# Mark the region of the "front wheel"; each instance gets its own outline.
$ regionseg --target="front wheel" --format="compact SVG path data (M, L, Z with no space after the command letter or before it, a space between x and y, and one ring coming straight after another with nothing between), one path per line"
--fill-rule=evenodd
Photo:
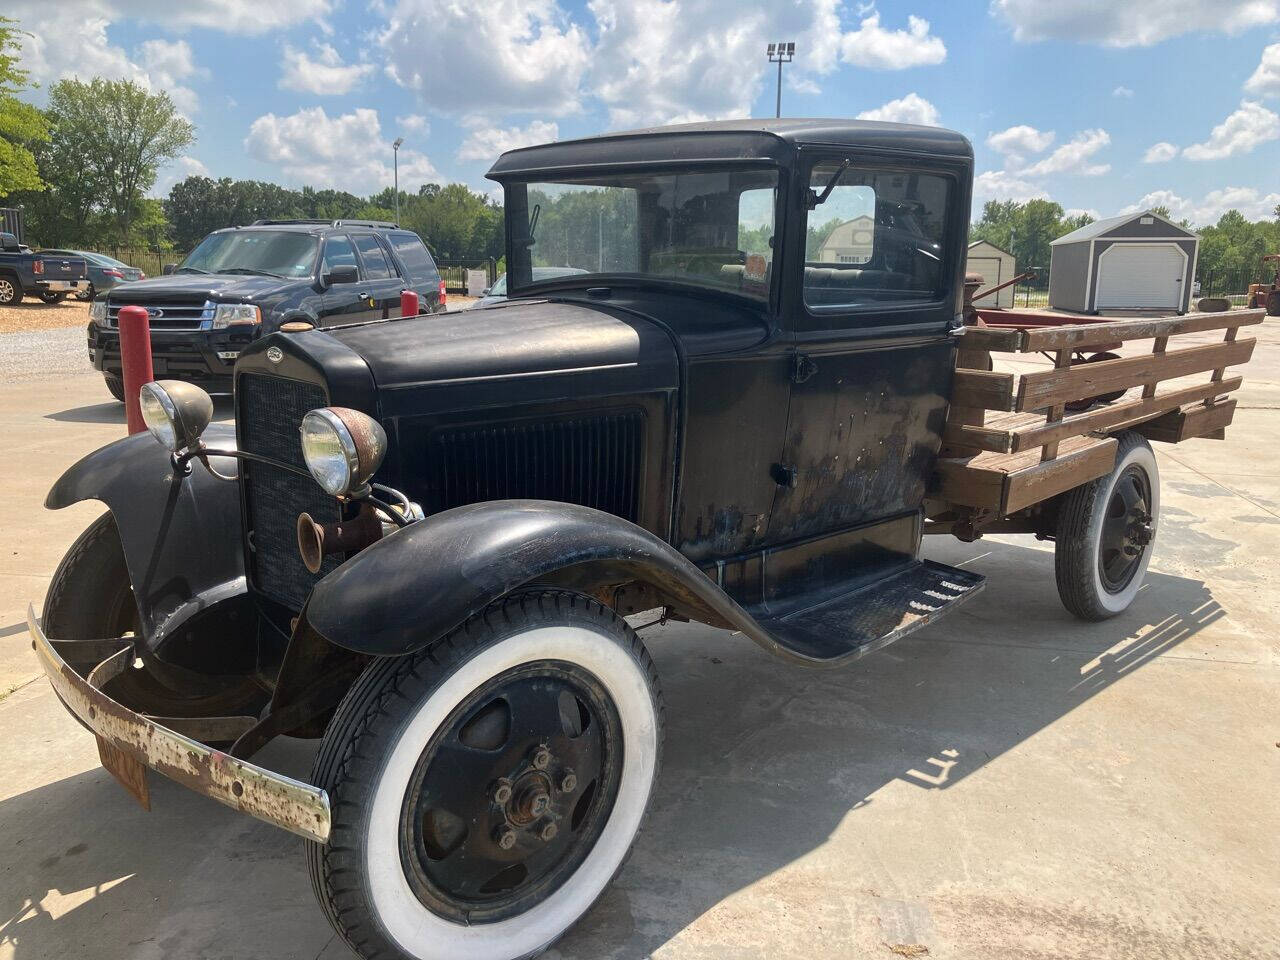
M613 612L581 594L543 590L513 596L492 605L448 636L409 656L383 659L371 665L340 705L316 758L312 781L329 792L334 819L328 844L306 843L314 890L331 923L352 949L367 960L468 958L502 960L535 956L557 939L587 911L622 865L647 810L660 760L663 706L653 665L635 632Z
M1115 463L1111 473L1067 492L1059 505L1055 555L1056 580L1061 600L1068 611L1084 620L1101 621L1122 613L1131 604L1143 582L1152 550L1159 514L1159 473L1153 450L1145 437L1131 431L1119 435Z
M125 389L122 377L108 373L104 373L104 381L108 390L115 399L120 402L125 402Z

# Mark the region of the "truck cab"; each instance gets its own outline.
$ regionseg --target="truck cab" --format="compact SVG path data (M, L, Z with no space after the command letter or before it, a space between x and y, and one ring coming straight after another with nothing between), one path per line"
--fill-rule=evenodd
M234 365L235 425L211 424L213 402L198 386L169 378L143 385L138 400L147 428L74 464L47 496L50 509L97 498L110 508L72 547L52 581L42 617L28 616L34 647L62 701L98 739L104 764L144 802L148 768L305 839L308 868L329 922L360 957L511 959L539 954L588 910L621 865L648 807L661 758L663 710L658 676L638 632L670 617L732 630L796 668L845 666L973 600L984 576L919 558L923 533L1023 532L1054 540L1058 591L1070 611L1090 621L1122 613L1142 586L1159 515L1158 469L1148 441L1221 436L1235 406L1222 368L1247 361L1254 343L1235 334L1262 311L1087 324L968 308L962 289L973 160L967 140L947 130L849 120L745 120L643 130L510 151L489 172L505 192L508 300L455 316L361 316L264 335L242 345ZM322 739L309 781L301 783L250 760L280 734ZM1053 356L1053 367L1016 374L992 369L991 351ZM1225 342L1168 351L1170 336L1218 329ZM1155 341L1146 357L1105 352L1130 338ZM1213 370L1210 383L1160 391L1158 384Z

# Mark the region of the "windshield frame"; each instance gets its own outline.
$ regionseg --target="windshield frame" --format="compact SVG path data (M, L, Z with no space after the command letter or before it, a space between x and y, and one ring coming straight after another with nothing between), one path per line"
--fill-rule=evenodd
M789 167L770 159L718 160L682 161L591 166L540 170L533 173L503 178L500 182L504 190L505 246L508 298L543 295L554 291L599 287L653 288L672 292L730 298L734 302L774 312L778 309L784 261L787 200L791 177ZM530 185L586 179L596 176L625 177L629 175L732 172L754 172L772 171L776 177L773 228L774 247L767 296L762 298L715 285L682 280L678 276L636 273L587 272L517 284L513 282L513 271L522 263L530 268L528 250L516 238L524 239L528 226L527 189ZM514 187L523 187L516 204Z
M237 228L214 231L204 237L176 268L174 273L180 273L185 269L196 275L223 276L244 276L255 275L290 281L316 280L322 247L322 236L306 231L274 229L241 230ZM263 234L276 234L302 237L310 240L313 246L310 266L306 274L284 275L265 272L254 274L241 272L233 273L226 273L219 271L209 271L199 267L190 266L189 262L202 247L215 237L230 236L254 236ZM246 271L254 268L247 267L224 268L224 270Z

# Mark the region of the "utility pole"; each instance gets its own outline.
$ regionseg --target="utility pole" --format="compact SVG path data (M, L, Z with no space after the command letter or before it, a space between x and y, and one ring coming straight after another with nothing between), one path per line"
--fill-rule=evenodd
M767 52L769 62L778 64L776 109L775 116L780 119L781 113L781 99L782 67L783 63L788 63L792 61L795 51L795 42L790 42L768 43Z
M404 141L404 137L398 137L393 144L394 189L394 196L395 216L397 225L399 225L400 219L400 206L398 184L398 150L402 145Z

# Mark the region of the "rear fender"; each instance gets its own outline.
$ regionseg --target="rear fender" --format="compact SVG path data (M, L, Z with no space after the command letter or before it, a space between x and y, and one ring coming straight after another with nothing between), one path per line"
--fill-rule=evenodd
M682 554L644 529L608 513L562 502L511 500L473 504L438 513L399 530L355 556L315 585L304 613L310 625L329 642L358 653L385 656L409 654L444 635L500 597L533 582L557 584L595 593L612 585L639 584L659 603L667 603L692 619L741 631L769 651L789 659L805 661L777 643L756 621Z
M45 499L46 508L59 509L84 500L100 500L111 510L120 535L128 571L139 610L143 634L152 650L195 614L247 592L241 538L241 512L238 483L214 479L204 467L194 463L189 474L176 476L169 452L145 431L114 442L84 457L62 474ZM214 448L235 449L234 428L216 423L207 429L204 437ZM234 476L238 463L229 458L210 458L218 472Z

